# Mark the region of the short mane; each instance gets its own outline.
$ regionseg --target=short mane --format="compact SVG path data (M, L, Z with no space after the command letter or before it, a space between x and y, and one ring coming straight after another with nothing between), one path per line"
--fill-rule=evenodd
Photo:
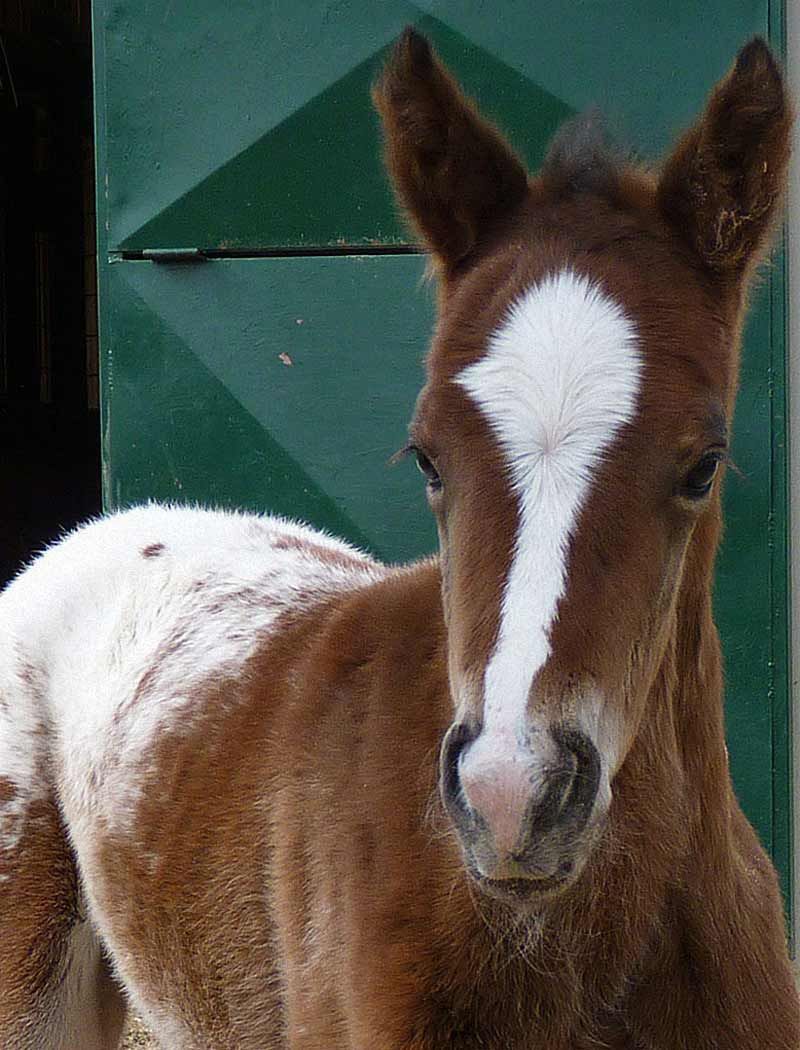
M618 185L621 175L627 166L622 152L610 141L602 112L593 107L576 116L561 127L552 141L544 161L540 174L552 188L571 193L591 192L603 195L611 194Z

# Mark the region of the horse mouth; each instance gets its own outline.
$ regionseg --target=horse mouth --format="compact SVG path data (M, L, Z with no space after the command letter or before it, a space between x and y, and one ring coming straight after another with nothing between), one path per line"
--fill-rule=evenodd
M483 876L473 870L469 874L479 891L489 897L513 906L518 906L540 901L545 898L554 896L574 881L575 869L570 865L567 870L554 875L538 878L517 877L513 878L494 878Z

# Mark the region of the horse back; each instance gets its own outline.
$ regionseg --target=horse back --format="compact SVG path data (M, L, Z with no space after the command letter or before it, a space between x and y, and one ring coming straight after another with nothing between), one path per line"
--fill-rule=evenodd
M275 776L274 731L285 690L262 687L286 677L285 665L349 592L371 585L384 571L358 552L319 533L277 519L151 507L103 519L75 533L34 563L0 598L2 661L0 668L0 896L4 872L31 871L42 848L74 872L71 880L55 880L72 889L58 910L68 933L81 910L137 1007L161 1038L178 1047L198 1038L227 1043L234 1033L263 1039L280 1028L273 926L267 901L271 845L269 806ZM34 848L23 836L38 805L52 817ZM47 973L69 967L68 938L65 934Z

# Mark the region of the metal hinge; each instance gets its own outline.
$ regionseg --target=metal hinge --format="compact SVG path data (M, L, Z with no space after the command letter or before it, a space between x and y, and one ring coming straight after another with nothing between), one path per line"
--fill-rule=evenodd
M154 248L150 249L143 249L135 254L137 258L158 263L176 263L199 262L207 259L206 252L200 248ZM122 252L123 258L129 253Z

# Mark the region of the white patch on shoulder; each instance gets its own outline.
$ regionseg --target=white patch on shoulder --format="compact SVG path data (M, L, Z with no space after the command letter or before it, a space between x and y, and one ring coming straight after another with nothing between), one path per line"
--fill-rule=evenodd
M620 305L589 280L568 269L541 280L512 305L503 326L491 337L486 355L460 373L455 381L464 388L488 421L506 456L511 482L519 500L519 530L503 595L498 640L485 672L484 729L469 753L480 762L481 739L516 748L524 731L526 705L533 680L550 655L549 634L565 589L568 545L580 510L587 497L596 469L624 425L633 419L637 406L642 368L635 327Z

